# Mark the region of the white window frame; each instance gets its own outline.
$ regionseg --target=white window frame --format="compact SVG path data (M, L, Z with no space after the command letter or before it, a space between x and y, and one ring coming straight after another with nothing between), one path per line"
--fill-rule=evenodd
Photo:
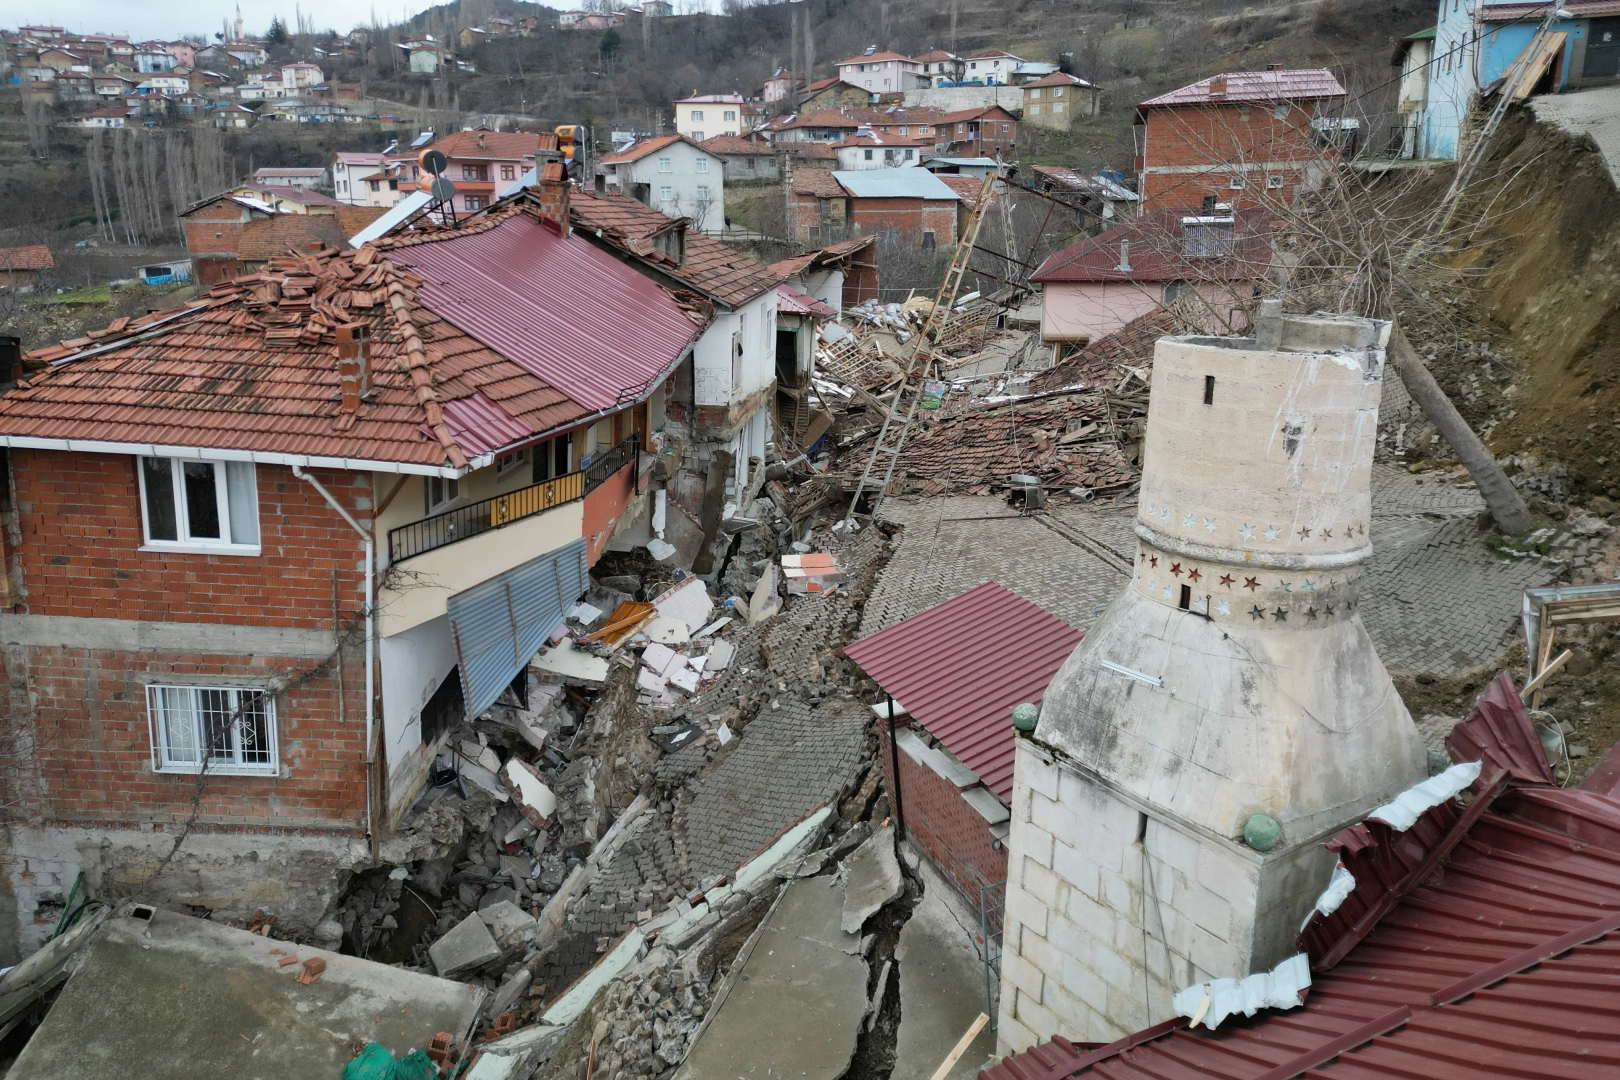
M704 121L704 110L693 109L690 114L690 120L693 122L700 122Z
M435 476L424 477L424 505L426 515L430 516L443 512L452 506L459 498L459 480L455 478L447 478ZM439 498L435 498L435 486L437 482Z
M208 459L135 457L142 527L141 551L259 556L262 550L259 535L260 527L256 473L252 462L229 462L245 470L252 497L251 503L255 536L251 542L234 543L230 515L228 462ZM189 463L207 464L214 468L216 507L222 536L218 538L189 536L189 514L185 498L183 466ZM154 539L151 534L146 472L146 460L169 461L176 522L176 539Z
M702 174L706 174L709 170L709 159L700 156L695 163L695 172Z
M1266 188L1273 190L1282 189L1285 185L1285 177L1281 174L1269 174L1266 180Z
M661 157L657 159L657 171L660 173L672 173L672 165L671 158L667 157Z
M501 454L496 457L495 466L497 477L504 476L528 461L528 448L524 447L516 450Z
M664 185L660 187L660 202L671 202L674 200L673 187L668 185Z
M204 755L202 750L206 737L202 722L203 694L222 693L226 695L223 706L233 719L226 737L229 748L225 756L209 756L206 771L212 775L241 775L278 776L280 771L278 730L275 698L267 687L155 683L146 685L153 768L155 772L195 774L203 771ZM263 735L268 761L245 761L240 711L243 693L260 695L264 719ZM183 701L190 712L192 741L189 747L171 745L169 721L162 714L173 703L178 704Z
M1246 178L1241 175L1230 175L1228 181L1228 186L1229 190L1242 190L1246 188Z
M736 119L736 111L728 110L723 113L723 121L728 122L734 122Z
M696 196L699 201L707 201L710 197L710 188L706 185L698 185L696 191Z

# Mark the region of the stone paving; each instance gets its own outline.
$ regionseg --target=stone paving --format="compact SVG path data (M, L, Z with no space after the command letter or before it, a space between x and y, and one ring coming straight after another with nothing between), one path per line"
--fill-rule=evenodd
M1521 590L1554 581L1558 568L1534 559L1502 559L1488 551L1475 521L1485 507L1473 484L1412 475L1400 468L1378 464L1372 474L1373 523L1363 619L1387 667L1445 675L1492 663L1517 623ZM891 499L884 504L885 518L904 527L891 560L874 586L860 630L863 637L991 579L1084 630L1125 584L1125 574L1093 552L1038 521L1019 517L999 498L964 496L906 501ZM1052 506L1050 516L1129 561L1135 549L1134 506L1096 508L1070 503Z

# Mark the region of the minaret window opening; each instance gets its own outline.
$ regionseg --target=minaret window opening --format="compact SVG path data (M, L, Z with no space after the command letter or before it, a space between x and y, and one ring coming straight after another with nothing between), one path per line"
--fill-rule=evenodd
M1180 586L1179 607L1184 610L1189 610L1191 602L1191 586L1184 584Z
M1213 375L1206 375L1204 379L1204 390L1203 403L1206 405L1212 405L1214 400L1215 378Z

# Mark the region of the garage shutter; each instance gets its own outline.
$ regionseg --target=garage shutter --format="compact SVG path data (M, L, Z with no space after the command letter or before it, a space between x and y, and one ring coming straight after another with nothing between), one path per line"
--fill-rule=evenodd
M469 720L485 711L557 628L563 625L566 612L588 588L585 541L580 539L449 598L448 607Z

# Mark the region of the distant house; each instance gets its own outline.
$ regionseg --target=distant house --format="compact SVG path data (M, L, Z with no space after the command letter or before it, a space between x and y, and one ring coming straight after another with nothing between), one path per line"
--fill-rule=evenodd
M644 18L663 18L672 17L675 12L674 5L667 0L645 0L639 7Z
M938 152L954 156L989 157L1011 160L1017 157L1017 118L1007 110L997 105L941 114L934 118L932 139Z
M1264 210L1254 207L1237 210L1221 206L1204 215L1161 210L1111 228L1049 256L1029 279L1042 288L1042 340L1081 345L1103 338L1138 317L1187 297L1200 303L1212 324L1234 333L1247 329L1246 307L1253 304L1256 286L1270 270L1270 217Z
M722 161L725 182L733 183L757 180L776 181L780 175L780 167L776 150L764 138L755 136L743 137L722 135L709 138L701 144L702 148Z
M127 107L111 107L96 110L78 117L75 122L80 128L122 128L126 126L128 111Z
M1237 206L1290 205L1298 187L1322 170L1326 152L1315 136L1315 124L1340 108L1347 93L1327 68L1291 70L1242 71L1219 74L1140 103L1137 112L1141 208L1145 211L1163 209L1186 210L1200 207L1208 199Z
M163 44L140 45L135 49L133 57L136 71L145 74L154 74L170 71L178 64L176 59Z
M819 245L866 236L886 237L897 243L928 249L956 243L959 200L957 193L924 168L901 168L845 172L811 168L795 169L790 185L790 225L797 240Z
M718 233L723 228L725 215L723 161L702 145L684 136L676 135L640 141L619 152L599 159L596 170L601 192L623 194L670 217L691 219L701 232Z
M1024 122L1035 126L1058 130L1068 130L1076 116L1095 116L1100 104L1100 90L1088 81L1066 73L1056 72L1023 84L1024 108Z
M54 260L47 245L33 245L20 247L0 248L0 287L11 288L32 288L38 285L44 273L54 269Z
M801 97L800 110L804 112L834 111L847 108L865 108L872 100L872 92L846 82L839 78L833 77L812 82L806 86Z
M868 133L850 136L833 145L840 171L853 171L913 167L921 165L921 153L930 145L921 141Z
M714 94L694 96L674 102L676 132L698 143L714 135L742 135L747 129L744 117L745 97L735 94Z
M965 61L954 54L943 50L932 50L914 58L914 62L920 66L920 73L927 81L927 85L937 87L953 85L961 79Z
M253 176L253 183L265 187L295 189L301 191L309 191L326 185L330 177L326 169L318 167L264 167L256 170Z
M838 62L835 66L840 80L872 93L890 93L930 85L930 81L921 73L921 65L911 58L895 52L881 51L871 46L863 54Z
M92 81L94 90L98 97L107 98L121 98L131 94L134 90L136 83L132 80L115 73L103 73L94 76Z
M1122 174L1102 175L1083 175L1062 166L1033 165L1024 179L1041 191L1052 192L1065 205L1078 206L1106 220L1122 220L1134 217L1139 200L1137 194L1124 186Z
M764 80L762 95L763 101L768 104L774 102L792 99L796 89L802 81L802 74L779 67L771 76Z
M1397 45L1392 64L1400 69L1400 86L1396 110L1400 118L1400 157L1405 158L1427 158L1437 156L1432 145L1432 129L1428 119L1430 85L1436 33L1436 28L1430 27L1407 36Z
M380 152L337 152L334 157L331 167L334 197L351 205L370 205L364 197L365 191L360 186L361 178L376 173L384 164L384 154Z
M795 141L836 142L855 134L864 126L862 122L842 112L826 111L802 112L770 123L765 132L778 144Z
M987 85L1004 85L1012 83L1015 70L1026 61L1021 58L1002 49L987 49L965 57L961 81L969 83L983 83Z
M325 78L321 68L317 64L301 62L281 66L281 81L286 91L290 93L324 84Z
M330 196L314 191L286 185L273 186L253 183L247 183L231 189L232 193L265 203L278 211L300 214L325 211L332 208L344 205Z
M243 105L217 105L211 109L209 115L216 127L224 129L239 129L252 127L257 121L257 112Z
M430 146L446 155L448 162L447 176L457 188L452 207L458 212L471 212L484 208L533 166L540 139L535 133L497 132L485 127L457 132L432 142Z

